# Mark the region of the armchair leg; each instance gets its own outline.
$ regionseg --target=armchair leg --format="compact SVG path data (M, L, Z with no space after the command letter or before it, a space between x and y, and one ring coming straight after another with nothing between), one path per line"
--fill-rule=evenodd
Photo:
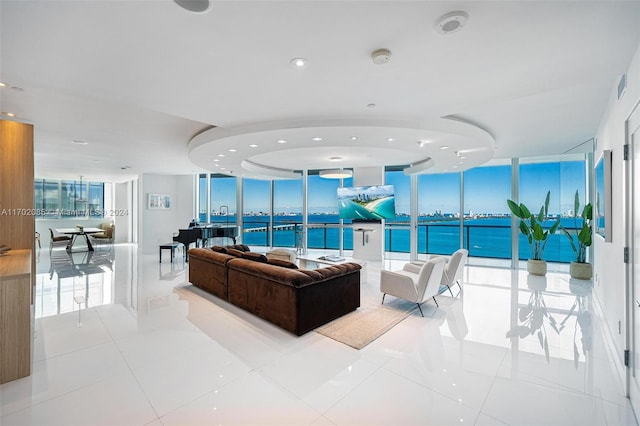
M433 297L432 297L437 307L439 307L439 305L434 295Z
M384 304L384 300L386 296L386 293L383 293L383 296L381 304Z
M420 312L422 317L424 317L423 310L422 312L421 307L419 303L417 303L417 306Z

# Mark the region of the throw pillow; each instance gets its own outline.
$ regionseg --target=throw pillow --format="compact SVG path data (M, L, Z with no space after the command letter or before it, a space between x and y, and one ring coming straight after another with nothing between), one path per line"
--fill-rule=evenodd
M227 253L227 249L225 247L219 246L212 246L211 249L212 250L215 252L223 253Z

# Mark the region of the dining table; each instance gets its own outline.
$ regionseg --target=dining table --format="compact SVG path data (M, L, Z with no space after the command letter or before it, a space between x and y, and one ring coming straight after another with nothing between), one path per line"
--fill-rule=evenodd
M92 245L90 240L89 235L105 231L103 229L90 227L76 227L74 228L59 228L55 230L61 234L71 235L72 238L67 245L66 250L71 252L74 244L78 237L83 236L86 242L87 246L87 251L94 251L93 245Z

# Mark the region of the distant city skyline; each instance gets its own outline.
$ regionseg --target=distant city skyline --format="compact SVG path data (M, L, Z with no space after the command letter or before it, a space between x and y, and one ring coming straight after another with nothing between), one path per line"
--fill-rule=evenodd
M520 165L520 201L536 212L543 204L547 191L551 191L549 213L554 214L565 214L574 208L574 192L578 189L581 206L585 204L585 192L586 170L584 161L567 161L563 162L535 163ZM511 198L511 165L479 167L464 172L465 193L463 213L486 214L509 214L506 199ZM418 176L418 211L420 215L429 215L439 211L445 214L459 214L460 192L460 173L447 173L443 174L427 174ZM309 175L308 180L308 213L338 213L337 189L341 180L321 178L317 175ZM274 214L302 213L302 180L276 180L274 184ZM244 179L244 214L269 213L270 193L270 180ZM229 206L229 214L236 214L236 177L213 179L211 213L219 212L221 206ZM410 213L410 177L401 172L385 172L385 184L395 186L396 215L406 215ZM353 187L353 178L344 179L344 187ZM206 188L200 187L200 199L206 199Z

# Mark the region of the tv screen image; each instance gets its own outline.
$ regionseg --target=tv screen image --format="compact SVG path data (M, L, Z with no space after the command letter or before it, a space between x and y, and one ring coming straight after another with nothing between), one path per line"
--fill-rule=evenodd
M379 185L377 186L351 187L339 188L337 190L339 213L340 218L345 219L372 220L390 219L395 217L395 210L394 185Z

